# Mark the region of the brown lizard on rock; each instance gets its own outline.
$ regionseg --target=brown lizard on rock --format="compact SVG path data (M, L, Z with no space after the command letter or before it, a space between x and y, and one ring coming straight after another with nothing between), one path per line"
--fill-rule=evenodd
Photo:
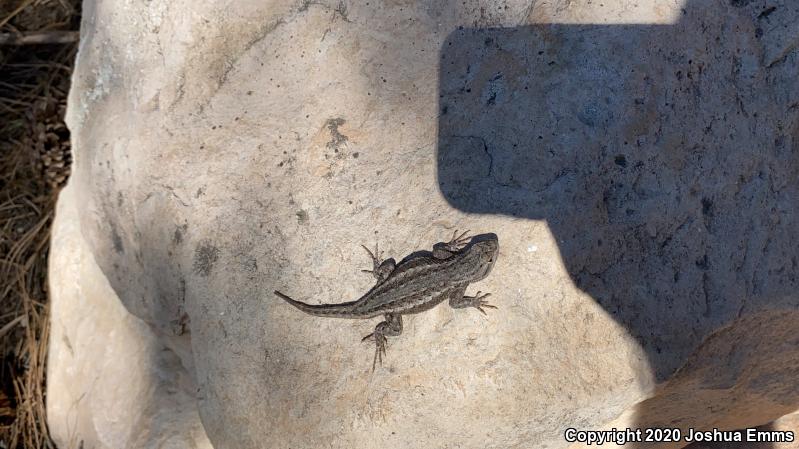
M357 300L345 303L313 305L295 300L277 290L273 293L305 313L316 316L355 319L365 319L383 315L385 319L376 326L374 332L364 337L363 341L373 337L376 347L373 369L379 360L381 364L386 349L387 337L400 335L402 331L402 315L419 313L430 309L447 299L452 308L475 307L485 315L485 308L497 308L484 300L491 294L478 292L475 296L465 296L465 290L469 284L483 279L488 275L497 259L499 249L497 235L486 234L469 238L466 231L459 235L455 233L450 241L434 244L432 253L409 256L398 264L393 259L381 260L377 245L374 253L362 245L372 259L374 269L361 271L372 273L377 279L376 285Z

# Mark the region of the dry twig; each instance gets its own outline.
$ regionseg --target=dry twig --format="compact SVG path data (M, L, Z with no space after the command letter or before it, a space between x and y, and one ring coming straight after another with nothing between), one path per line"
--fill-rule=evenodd
M30 45L53 44L69 44L77 42L79 37L79 32L73 31L45 31L43 32L36 32L23 34L7 33L0 34L0 45Z

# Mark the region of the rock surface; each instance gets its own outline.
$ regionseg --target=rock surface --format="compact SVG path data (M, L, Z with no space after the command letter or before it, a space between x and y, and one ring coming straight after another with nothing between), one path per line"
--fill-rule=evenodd
M797 324L798 313L799 69L797 7L786 0L642 1L370 2L116 2L86 1L82 39L68 116L75 147L75 170L57 220L69 221L68 207L79 208L79 225L62 225L64 240L81 241L100 269L64 277L54 296L54 327L51 361L68 360L64 337L74 334L89 302L71 301L86 285L104 285L116 294L84 293L106 304L132 331L117 337L118 351L89 351L75 360L51 364L51 387L71 384L70 363L88 371L103 365L139 378L138 388L158 391L161 369L181 393L174 402L97 382L93 394L111 403L136 400L144 422L126 415L104 422L76 386L49 397L50 421L66 423L72 406L87 425L53 427L61 442L77 437L97 447L147 446L133 437L170 430L187 442L196 437L196 412L213 447L353 447L567 447L562 431L618 426L743 427L764 424L799 408ZM309 303L352 300L370 287L368 260L357 245L379 242L387 257L400 257L448 238L455 228L498 234L502 252L491 276L471 290L491 291L498 309L485 318L475 311L441 307L406 320L404 335L390 340L387 364L371 373L372 347L358 342L377 322L309 318L270 295L277 288ZM77 267L54 245L53 274ZM172 426L153 425L177 403L185 415ZM86 340L105 336L113 326L97 315ZM160 354L165 347L170 355L137 362L117 353Z
M73 183L61 192L52 237L49 284L52 292L51 348L48 361L47 392L48 426L59 448L124 448L143 447L212 449L199 418L196 403L196 388L174 351L167 347L146 323L130 314L123 306L94 259L90 249L81 235L79 224L79 205L76 200Z

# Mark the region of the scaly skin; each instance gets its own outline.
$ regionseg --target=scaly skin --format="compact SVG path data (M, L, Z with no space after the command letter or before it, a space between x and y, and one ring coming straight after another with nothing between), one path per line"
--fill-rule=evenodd
M497 308L484 300L489 294L470 296L464 296L468 284L484 279L490 272L498 255L498 239L494 234L468 239L464 233L447 242L434 245L432 255L415 257L396 265L392 258L381 262L377 248L374 253L365 248L373 262L373 270L365 270L377 277L377 284L359 299L351 302L332 304L313 305L297 301L276 290L275 294L303 312L316 316L355 319L365 319L385 315L385 320L377 325L374 332L363 339L374 338L377 345L373 370L377 361L382 362L387 336L399 336L402 331L402 315L419 313L430 309L447 299L452 308L474 307L485 314L484 308Z

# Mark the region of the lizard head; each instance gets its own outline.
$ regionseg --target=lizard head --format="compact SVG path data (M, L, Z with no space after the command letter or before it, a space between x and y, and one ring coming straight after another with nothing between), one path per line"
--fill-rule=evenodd
M483 234L485 235L475 236L472 240L469 252L473 254L479 262L478 265L477 275L474 281L481 280L488 276L499 254L499 248L498 239L495 234Z

